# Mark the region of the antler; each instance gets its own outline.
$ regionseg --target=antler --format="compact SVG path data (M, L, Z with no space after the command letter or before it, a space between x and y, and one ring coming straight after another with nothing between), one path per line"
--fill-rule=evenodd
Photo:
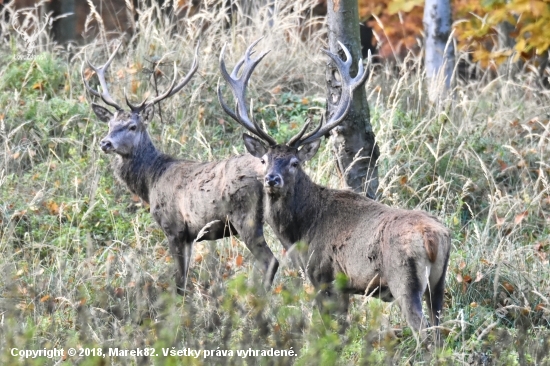
M224 60L224 56L226 45L222 48L220 56L220 69L223 77L230 87L236 102L235 110L231 110L222 98L220 84L218 83L217 91L219 102L226 113L249 131L265 141L270 145L277 145L276 141L271 137L258 125L254 119L248 116L246 100L246 87L252 73L261 60L266 56L269 50L262 53L258 58L254 59L250 57L253 53L252 48L263 38L260 38L252 43L247 49L244 56L238 62L230 75L227 71ZM240 77L238 74L242 67L242 71Z
M190 70L186 76L176 85L175 84L177 76L177 71L176 62L174 62L174 68L173 79L168 89L162 94L156 97L152 101L147 102L147 98L138 105L134 105L130 103L125 92L125 96L126 102L127 104L133 112L139 112L144 109L148 106L153 105L165 99L170 97L180 91L191 79L194 74L198 68L198 51L200 44L199 40L195 49L194 59Z
M98 77L101 86L102 92L101 94L89 86L84 76L84 64L82 65L81 72L83 82L88 91L92 94L96 96L101 98L105 103L119 110L123 110L122 109L119 104L118 105L110 95L108 91L107 84L105 80L105 70L109 67L122 43L120 43L104 65L100 67L97 67L91 64L87 57L85 52L85 59L89 67L93 69Z
M357 75L352 79L350 75L350 69L352 62L352 58L350 52L339 40L338 43L346 56L346 61L341 60L339 56L327 50L321 50L330 57L335 64L341 77L341 83L342 85L340 98L336 109L332 114L326 124L323 124L323 118L321 118L320 123L315 130L303 136L311 121L308 120L300 132L292 138L290 140L287 145L293 147L298 147L302 145L313 141L323 136L328 132L339 124L346 117L352 102L354 90L365 82L368 75L363 66L361 58L358 63L358 70Z
M147 98L138 105L134 105L130 103L125 92L126 103L134 113L138 113L148 106L155 104L173 95L183 88L190 80L198 68L198 51L200 42L198 42L195 50L194 59L190 70L186 76L176 85L177 71L176 63L174 61L174 74L173 79L168 89L162 94L148 102ZM101 94L89 86L84 77L84 64L81 70L82 77L84 84L89 92L96 96L101 98L105 103L119 110L123 109L117 104L109 94L106 81L105 80L105 71L110 65L122 43L120 43L104 65L100 67L96 67L90 63L86 55L86 63L94 70L98 77L103 92Z

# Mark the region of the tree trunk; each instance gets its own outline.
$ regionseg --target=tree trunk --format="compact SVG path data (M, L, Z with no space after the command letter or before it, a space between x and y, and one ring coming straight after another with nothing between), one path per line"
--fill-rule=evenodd
M454 67L454 43L450 40L451 28L451 13L450 0L426 0L424 11L423 20L425 35L425 63L426 73L428 80L428 93L430 101L435 102L442 91L450 90L453 69Z
M55 17L63 15L65 16L56 20L53 25L54 36L57 43L62 44L75 40L76 32L76 21L75 0L54 0L51 5Z
M346 185L354 191L375 198L378 187L378 171L376 163L379 155L379 151L370 122L370 116L365 87L355 89L352 106L347 116L340 126L332 130L333 149L337 160L338 169ZM357 0L329 0L327 6L328 39L330 52L337 53L343 58L345 57L337 42L341 42L350 50L353 60L352 77L357 71L357 63L361 56L361 49ZM336 67L332 62L328 62L326 71L327 95L327 115L332 114L342 90L338 81Z

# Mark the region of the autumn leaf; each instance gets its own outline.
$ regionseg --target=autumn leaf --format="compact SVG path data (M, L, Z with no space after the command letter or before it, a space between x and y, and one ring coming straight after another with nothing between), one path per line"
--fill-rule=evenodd
M402 12L408 13L411 12L414 7L419 6L423 6L424 2L424 0L393 0L389 2L388 7L388 14L393 15Z
M547 242L537 242L534 246L534 250L538 252L544 251L548 249L549 243Z
M283 285L282 284L278 285L278 286L274 288L273 293L276 294L280 294L283 288Z
M51 296L50 295L47 295L43 296L41 299L40 297L40 302L42 303L46 302L51 299Z
M243 265L243 256L240 254L238 254L235 259L235 265L239 267Z
M59 206L56 202L52 201L49 201L44 204L48 211L51 215L58 215L60 210L59 211Z
M504 217L500 217L496 216L496 223L497 227L501 227L505 222L505 218Z
M528 216L528 211L525 211L515 216L514 221L514 222L516 225L520 224L523 220L525 218Z
M497 163L499 164L500 170L502 172L509 167L508 166L503 160L499 159L497 159Z
M115 297L120 299L123 298L125 292L123 288L119 287L117 287L116 289L115 287L114 293Z
M510 294L514 292L515 288L513 285L508 282L503 282L502 285L506 290Z
M476 275L476 279L473 281L476 283L480 281L484 277L480 271L478 271Z
M139 80L133 80L131 83L130 91L133 95L134 94L138 91L140 84Z
M314 293L315 291L314 287L312 285L308 284L306 284L305 286L304 284L304 289L306 293L310 295Z

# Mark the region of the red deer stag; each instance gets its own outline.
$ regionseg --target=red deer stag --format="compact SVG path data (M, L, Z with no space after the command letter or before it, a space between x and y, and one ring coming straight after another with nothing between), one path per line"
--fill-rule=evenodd
M185 86L198 68L198 45L191 71L176 85L177 69L174 63L174 77L167 91L149 101L145 100L138 105L133 105L126 99L129 110L124 110L109 94L105 77L105 72L117 53L118 47L102 67L93 66L86 58L89 67L93 69L98 77L102 93L93 89L86 81L82 70L83 81L88 91L116 110L114 114L100 105L92 103L92 109L100 120L109 124L109 134L99 142L104 153L116 153L113 163L114 174L134 193L150 204L151 213L167 237L171 254L175 260L177 269L176 284L178 293L183 294L185 288L193 242L202 228L208 223L218 220L200 240L214 240L237 233L259 262L264 273L263 285L267 287L271 285L279 264L266 243L263 234L263 187L258 178L262 168L260 163L248 154L216 162L202 162L179 160L157 151L147 131L147 124L152 119L155 104L173 95Z
M366 75L360 60L356 78L350 77L351 55L344 45L339 43L346 57L345 61L328 51L324 51L336 65L340 75L341 89L338 107L325 124L321 122L315 130L306 133L309 120L298 134L284 144L279 144L259 127L255 120L248 116L245 94L249 73L239 79L235 78L241 65L248 70L253 69L261 60L265 53L256 59L250 57L254 42L248 49L231 74L227 72L222 52L220 58L221 73L231 88L237 105L235 112L223 101L218 85L218 98L225 112L262 141L246 134L243 135L246 149L264 165L264 217L288 252L294 244L305 243L304 250L298 250L303 268L318 291L318 303L322 309L331 299L344 314L349 306L349 294L373 294L385 301L397 300L408 323L417 336L428 324L422 312L421 299L424 294L429 309L432 324L438 325L443 304L445 277L451 244L449 230L434 217L425 212L392 208L350 191L331 189L315 184L302 169L301 165L314 156L320 145L320 138L340 123L347 114L355 89L363 85ZM335 288L334 282L339 274L345 274L347 281L343 288Z

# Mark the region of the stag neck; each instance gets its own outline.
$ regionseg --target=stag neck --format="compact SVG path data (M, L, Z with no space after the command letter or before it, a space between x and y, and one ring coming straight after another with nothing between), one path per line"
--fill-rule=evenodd
M310 242L309 238L310 228L316 226L317 219L321 217L326 209L322 202L323 191L325 188L314 183L306 173L301 170L297 173L295 183L286 195L282 196L270 194L266 192L266 217L271 224L275 224L280 230L281 234L285 236L288 241L293 243L302 240Z
M127 156L118 156L115 163L114 169L117 177L127 185L131 192L137 195L146 202L149 202L149 192L156 181L160 178L167 168L175 159L159 151L154 145L149 135L145 132L142 136L139 146L135 149L133 153Z

